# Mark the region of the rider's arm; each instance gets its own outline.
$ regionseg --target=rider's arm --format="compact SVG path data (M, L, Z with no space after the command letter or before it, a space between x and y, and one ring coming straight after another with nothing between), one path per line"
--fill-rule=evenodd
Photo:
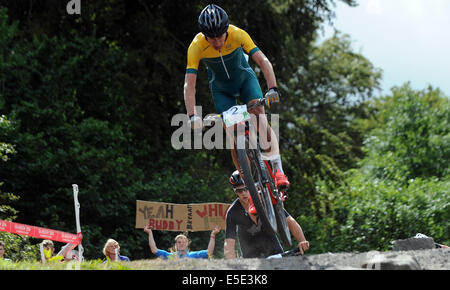
M190 116L196 114L195 107L196 82L197 78L197 74L191 73L186 73L185 77L184 90L184 96L185 104L188 116Z
M252 59L255 61L262 71L267 82L268 89L269 88L277 87L277 85L276 80L272 64L262 51L258 50L252 55Z
M236 258L235 250L235 240L230 238L226 239L225 238L224 247L224 255L226 259L232 259Z
M195 107L196 83L199 64L201 59L201 55L202 49L198 45L198 43L194 40L190 45L187 52L187 62L185 79L184 88L184 96L185 104L188 116L196 114Z

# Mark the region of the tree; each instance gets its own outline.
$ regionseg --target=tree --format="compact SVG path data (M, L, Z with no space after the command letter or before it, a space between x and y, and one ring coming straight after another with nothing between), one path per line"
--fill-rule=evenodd
M16 235L8 233L0 232L0 241L4 242L8 258L15 261L20 260L29 260L34 258L37 251L37 247L33 246L30 238ZM16 195L12 193L2 192L2 186L4 182L0 179L0 220L14 221L17 217L18 211L13 206L20 198ZM0 142L0 162L7 162L9 157L10 156L16 153L12 145L4 142ZM12 126L8 119L4 115L0 115L0 140L3 140L7 131L12 130Z
M368 161L365 167L370 168L374 176L378 178L387 178L407 183L409 179L434 177L441 178L447 176L450 172L449 166L450 154L450 110L449 101L440 90L430 87L425 90L419 91L413 91L408 83L400 87L393 87L392 95L380 100L376 103L379 118L372 121L378 124L372 133L372 137L367 141Z
M305 215L301 220L315 228L318 235L314 237L320 245L322 251L348 251L389 250L393 240L411 237L420 232L432 237L436 241L444 244L449 243L450 229L447 224L450 217L450 177L448 169L450 158L448 150L449 124L450 119L449 108L449 99L438 89L429 88L419 91L412 90L409 84L392 88L392 95L380 98L370 103L378 110L372 120L367 120L367 127L372 128L366 138L365 147L366 155L359 163L357 168L346 171L343 179L332 183L321 180L317 184L320 198L327 201L330 209L322 220L310 220Z
M337 34L316 47L312 47L308 64L299 67L297 71L287 84L286 91L288 95L279 106L283 108L280 118L287 126L283 127L280 134L283 158L288 176L295 181L290 191L292 196L288 203L288 208L302 208L302 213L320 219L328 209L329 203L319 198L316 184L317 180L326 180L332 183L337 182L342 178L342 173L346 170L356 167L359 160L363 155L361 148L364 138L365 131L360 125L358 119L368 117L370 113L365 101L371 98L374 91L378 88L381 75L380 70L376 68L363 56L352 51L350 38L344 35Z
M77 183L80 187L80 199L83 204L82 219L102 218L106 221L100 224L88 223L84 225L85 237L84 242L88 249L95 250L91 243L106 235L115 234L117 230L131 223L129 209L135 201L136 194L141 188L142 170L133 166L133 157L129 152L131 135L127 120L127 111L123 109L123 98L119 84L119 73L126 59L124 53L112 43L90 36L81 37L75 32L71 40L43 35L37 36L30 41L18 41L18 32L9 27L4 16L0 25L8 29L2 30L2 50L0 55L6 56L0 66L0 71L5 81L2 92L4 103L2 110L8 112L14 126L4 136L8 143L15 144L16 154L10 158L10 162L0 165L0 170L6 191L16 192L22 197L18 207L21 222L70 232L74 232L73 196L71 185Z
M9 205L19 198L13 194L9 193L4 193L1 191L1 187L4 181L0 180L0 220L12 220L16 217L17 211ZM4 142L0 142L0 162L5 162L8 160L8 156L15 153L14 147L10 144ZM6 116L1 115L0 118L0 138L3 139L6 131L11 129L11 123L7 120Z

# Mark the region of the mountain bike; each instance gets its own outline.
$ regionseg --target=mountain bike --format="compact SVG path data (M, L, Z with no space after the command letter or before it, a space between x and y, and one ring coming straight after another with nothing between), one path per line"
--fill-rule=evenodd
M260 146L256 135L249 132L255 132L251 121L249 111L258 106L263 106L266 102L266 98L262 98L248 106L244 105L233 106L228 110L219 115L205 117L205 121L212 121L216 118L220 117L227 128L228 127L235 126L234 134L235 146L239 165L241 170L240 172L249 191L253 203L256 209L256 213L262 224L262 228L270 234L274 234L278 233L282 242L285 247L290 247L291 243L291 235L287 224L285 211L283 204L286 198L285 191L277 189L274 179L274 174L269 164L268 160L263 160Z

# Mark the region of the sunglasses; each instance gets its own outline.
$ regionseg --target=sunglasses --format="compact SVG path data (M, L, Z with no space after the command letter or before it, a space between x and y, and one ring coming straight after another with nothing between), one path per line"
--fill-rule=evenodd
M244 188L239 188L234 190L236 194L237 193L240 194L238 193L242 193L249 190L248 189L247 187L242 187Z

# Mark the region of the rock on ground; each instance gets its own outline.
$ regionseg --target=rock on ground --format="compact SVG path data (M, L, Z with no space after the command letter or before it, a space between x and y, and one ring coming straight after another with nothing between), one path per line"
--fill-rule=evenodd
M396 251L419 250L422 249L434 249L435 247L435 243L433 239L431 238L409 238L407 239L402 239L394 241L394 245L393 250Z
M309 255L290 257L279 259L243 259L241 258L228 260L222 259L212 259L208 260L198 259L180 259L163 261L158 259L148 260L143 260L130 262L130 266L142 269L169 270L345 270L352 269L357 270L373 269L390 270L398 269L402 270L406 269L417 270L450 270L450 249L428 249L424 250L402 251L393 251L385 252L373 251L361 253L328 253L313 255Z

